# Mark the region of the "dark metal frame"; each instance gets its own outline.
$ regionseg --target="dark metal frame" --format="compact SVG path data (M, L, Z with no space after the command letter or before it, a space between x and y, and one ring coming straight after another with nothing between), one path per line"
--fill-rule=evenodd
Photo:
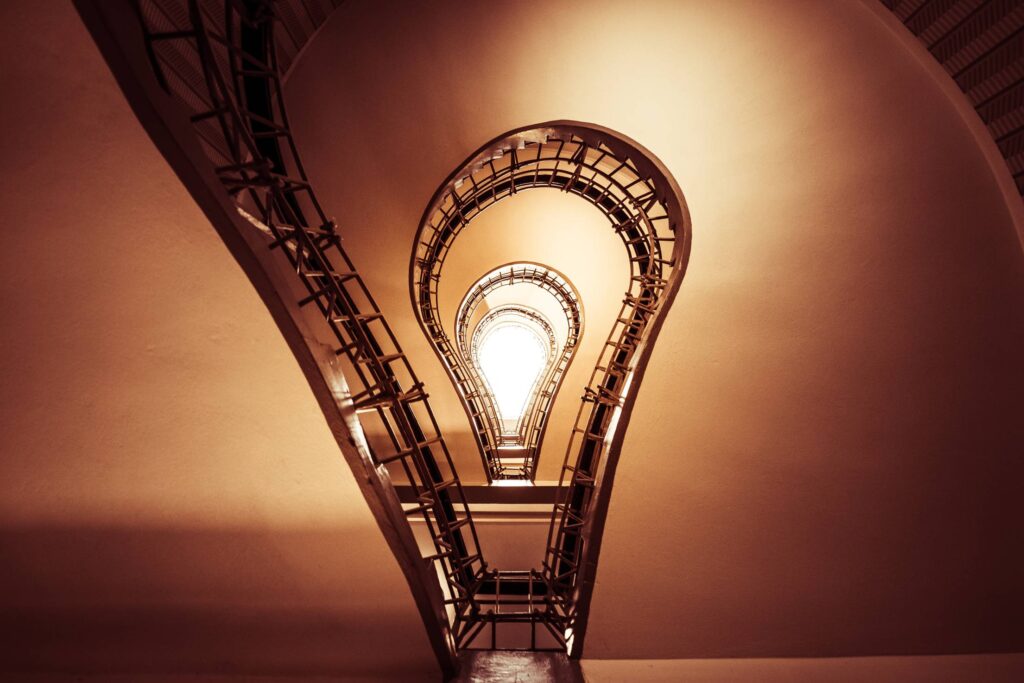
M583 309L578 293L566 277L550 267L532 263L512 263L495 268L479 279L464 296L455 317L455 339L454 343L442 332L441 336L429 338L454 383L465 408L484 462L489 481L505 479L533 479L552 404L581 339L584 327ZM567 326L566 341L560 353L551 355L554 363L546 372L542 390L531 392L531 403L524 415L527 419L521 426L522 464L511 465L503 459L501 449L505 446L494 400L475 363L468 336L473 314L487 295L499 288L520 284L533 285L551 295L563 312Z
M458 236L480 212L497 202L529 189L548 188L580 196L603 212L626 249L631 275L622 306L585 390L562 469L560 501L554 507L542 571L545 587L544 623L559 636L572 656L581 653L600 544L615 468L634 401L655 339L684 274L690 247L690 222L680 189L666 169L645 148L608 129L578 122L558 121L511 131L482 147L445 180L426 207L414 245L410 268L410 291L420 323L429 340L443 339L444 331L438 316L438 287L446 257ZM444 363L445 359L437 343L434 348Z
M455 651L460 638L478 616L475 595L487 572L471 514L456 469L429 405L427 395L375 301L343 248L337 226L326 216L303 169L284 108L274 34L274 4L271 0L174 1L77 0L77 7L142 122L254 282L296 354L412 590L445 675L456 672ZM433 553L423 559L408 524L408 515L422 515L433 545ZM415 493L417 504L403 513L388 470L403 474ZM443 577L444 596L438 589L438 577Z

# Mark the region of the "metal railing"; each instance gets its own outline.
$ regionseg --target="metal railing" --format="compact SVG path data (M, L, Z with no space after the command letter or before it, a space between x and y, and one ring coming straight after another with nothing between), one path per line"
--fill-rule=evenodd
M583 332L583 315L579 295L565 277L545 266L529 263L516 263L502 266L487 273L472 286L463 299L455 316L455 343L443 335L432 340L468 410L477 441L481 448L489 479L533 479L536 471L538 454L542 444L550 409L560 382L571 361ZM521 437L518 443L523 449L525 462L511 466L503 460L501 450L505 443L493 396L475 364L468 335L474 313L487 296L499 288L516 285L528 285L536 287L551 296L562 312L567 327L565 343L560 353L551 355L554 363L547 374L547 380L538 391L531 392L531 399L520 425Z
M628 418L654 340L665 312L681 281L689 250L689 223L680 191L665 169L639 146L605 129L572 122L554 122L511 132L489 143L457 169L436 192L424 214L414 248L410 271L412 299L422 326L443 361L446 341L438 312L438 287L447 255L461 232L486 208L521 191L537 188L555 189L588 201L605 214L624 246L630 267L630 281L617 316L584 393L561 471L561 495L554 508L541 572L545 585L543 620L571 652L589 605L589 591L605 517L612 475L624 433L623 417Z
M562 357L571 352L571 348L560 345L556 334L545 315L530 307L513 304L506 304L488 311L476 326L468 349L462 347L463 357L468 359L477 375L483 377L480 356L484 341L488 335L508 325L518 325L530 330L545 343L545 361L528 392L524 407L511 430L506 423L510 421L503 416L497 436L500 447L515 447L526 450L536 442L535 436L539 430L538 421L543 416L534 414L539 410L547 412L541 402L551 398L566 365L559 362ZM487 399L492 405L496 403L493 387L487 386ZM521 478L531 478L531 472L524 470Z
M315 391L333 391L328 377L345 378L331 400L341 412L349 439L372 469L376 504L393 527L403 530L402 557L413 551L407 517L421 516L432 547L425 558L440 580L453 647L468 647L484 625L525 619L520 612L505 617L493 606L516 593L496 585L519 586L522 572L497 572L487 567L453 460L440 433L425 391L382 313L342 245L339 229L324 211L303 168L286 115L274 37L274 3L268 0L139 0L133 4L152 71L147 76L137 69L144 48L126 48L134 32L110 12L91 29L126 45L100 46L122 77L142 79L130 99L147 111L145 125L174 138L157 143L174 161L232 249L258 249L259 277L248 271L267 302L287 301L288 337L292 344L306 344L299 363L317 362L324 377L312 382ZM441 265L455 235L482 209L525 188L549 187L582 197L604 211L627 249L632 275L620 315L586 391L563 468L563 495L554 511L542 570L527 570L528 621L541 625L572 652L573 637L585 626L586 607L607 504L611 471L623 434L619 419L628 412L659 322L681 278L688 251L688 226L678 190L667 174L638 147L608 131L578 124L558 124L511 133L482 151L437 194L418 235L412 275L417 314L424 325L431 325ZM390 481L390 475L407 479L416 501L403 515ZM160 88L185 111L191 132L185 133L178 115L157 111L149 104L169 98L154 93ZM419 558L402 566L412 584L423 567ZM75 0L100 17L104 3ZM312 339L296 339L299 330L312 332ZM132 49L139 59L122 60Z
M333 353L338 367L351 388L350 401L375 463L406 479L415 490L417 502L406 514L422 516L434 549L428 557L443 578L452 630L457 640L477 614L474 596L486 569L470 509L466 504L456 469L428 401L428 395L358 271L343 248L337 225L326 215L303 168L286 116L274 40L275 21L272 2L258 1L212 3L188 0L183 14L180 3L145 0L137 5L148 51L159 82L188 108L191 122L223 186L252 225L269 237L267 245L291 272L298 307L311 313L321 333L334 340Z

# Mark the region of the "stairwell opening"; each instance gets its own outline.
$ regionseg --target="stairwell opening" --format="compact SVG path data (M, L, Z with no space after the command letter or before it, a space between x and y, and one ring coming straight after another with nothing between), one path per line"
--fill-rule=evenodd
M563 461L544 554L539 568L504 570L491 568L474 595L480 617L460 642L461 647L480 648L481 634L489 633L490 648L505 648L498 628L529 626L529 649L536 649L537 627L571 655L578 655L583 644L593 583L615 470L632 409L660 327L680 285L689 255L690 223L681 192L668 171L652 154L621 134L591 124L558 121L510 131L480 148L442 183L427 206L414 239L410 267L410 294L421 328L445 368L470 419L490 482L500 478L499 441L480 419L486 412L460 350L464 341L453 339L442 316L439 293L445 264L455 242L487 208L528 190L543 189L583 199L603 214L623 248L630 275L617 314L587 382L581 389L579 408ZM543 457L538 447L534 461Z

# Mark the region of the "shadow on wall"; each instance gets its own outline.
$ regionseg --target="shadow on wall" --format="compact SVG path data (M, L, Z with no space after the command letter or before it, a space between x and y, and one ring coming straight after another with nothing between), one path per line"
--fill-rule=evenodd
M340 676L395 681L441 680L434 661L421 659L426 637L420 632L403 632L394 625L407 623L406 614L391 614L385 601L375 598L376 586L349 586L342 579L347 555L361 548L360 529L278 530L222 530L81 528L77 529L28 527L0 531L0 554L6 568L0 588L0 672L73 672L89 674L205 674L277 676ZM387 642L387 662L375 656Z

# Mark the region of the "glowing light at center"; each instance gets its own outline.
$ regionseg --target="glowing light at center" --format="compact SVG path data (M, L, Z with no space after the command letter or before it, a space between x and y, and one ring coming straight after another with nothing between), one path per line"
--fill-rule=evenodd
M548 350L535 332L525 325L514 323L500 324L488 331L480 343L477 357L480 369L492 392L501 419L506 422L515 422L522 416L531 393L548 360Z

